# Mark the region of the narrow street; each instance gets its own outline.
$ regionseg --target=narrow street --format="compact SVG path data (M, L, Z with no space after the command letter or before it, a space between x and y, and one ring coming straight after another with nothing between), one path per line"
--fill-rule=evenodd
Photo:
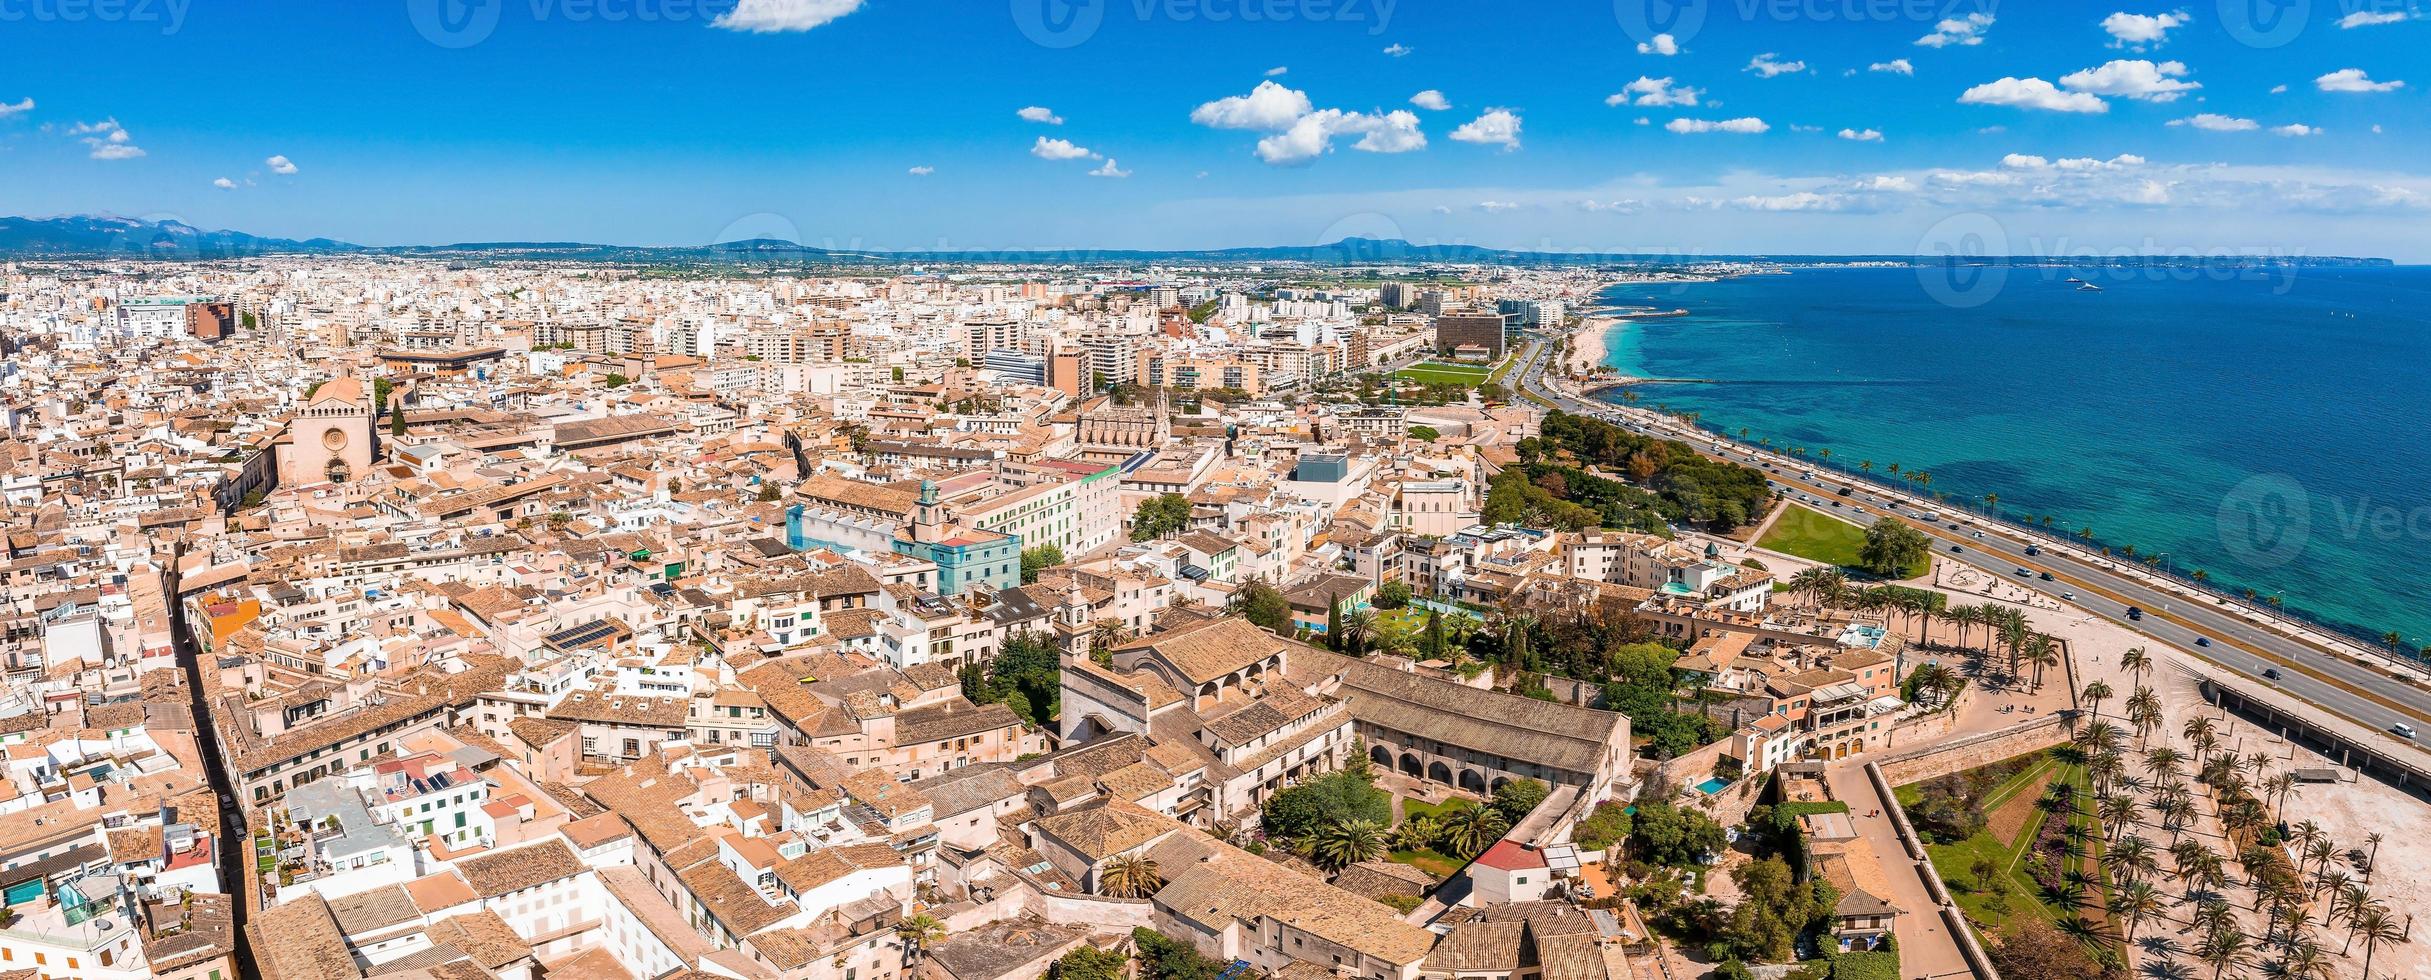
M169 612L177 659L185 671L196 741L207 782L219 800L218 870L223 893L229 896L236 963L249 967L252 961L245 929L252 910L245 877L253 873L255 859L242 805L226 766L226 761L207 701L204 666L200 662L201 652L188 627L184 604L176 599L175 574L171 574Z
M1953 937L1949 936L1922 876L1932 871L1909 858L1887 813L1889 802L1882 799L1865 773L1862 759L1839 763L1826 770L1826 780L1835 798L1849 805L1851 821L1872 850L1895 894L1882 897L1902 911L1896 930L1903 976L1932 978L1966 976L1971 973Z

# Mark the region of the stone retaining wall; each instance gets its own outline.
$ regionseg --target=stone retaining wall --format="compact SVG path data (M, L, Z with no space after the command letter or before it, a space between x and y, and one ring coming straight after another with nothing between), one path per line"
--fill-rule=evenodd
M2068 716L2061 714L2047 715L2006 728L1883 756L1876 763L1892 785L1904 785L1963 771L2065 743L2071 736Z

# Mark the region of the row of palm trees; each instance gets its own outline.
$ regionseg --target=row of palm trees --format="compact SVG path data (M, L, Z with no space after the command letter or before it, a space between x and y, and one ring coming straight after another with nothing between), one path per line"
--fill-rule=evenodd
M2090 718L2074 737L2090 779L2093 815L2105 846L2101 864L2112 885L2106 908L2131 945L2140 926L2169 918L2174 909L2191 905L2186 926L2200 937L2186 950L2218 978L2256 966L2269 978L2329 980L2333 956L2361 955L2365 977L2378 950L2408 941L2408 931L2385 901L2371 895L2368 876L2355 881L2341 859L2349 853L2309 818L2287 831L2283 850L2276 831L2300 783L2270 752L2241 755L2223 746L2217 724L2207 715L2190 718L2179 733L2186 751L2167 743L2157 695L2141 683L2152 663L2140 648L2125 658L2135 689L2124 703L2133 733L2100 715L2100 705L2116 695L2106 681L2093 681L2081 693ZM2224 891L2234 882L2250 888L2255 896L2248 910L2266 919L2259 936L2250 932ZM2196 827L2198 790L2209 796L2222 832L2218 848ZM2173 906L2160 887L2164 856L2183 895ZM2071 785L2054 786L2052 806L2076 812ZM2141 751L2141 778L2126 772L2130 738ZM2367 834L2367 869L2376 861L2381 835ZM2147 825L2169 835L2166 846L2141 835ZM2336 954L2323 939L2325 929L2343 932ZM2229 872L2230 856L2243 871L2241 881ZM2173 947L2165 941L2152 946L2159 952Z
M1967 649L1970 630L1983 630L1986 658L1998 652L2006 656L2006 676L2017 679L2029 665L2033 668L2032 684L2039 690L2047 668L2059 666L2062 656L2058 639L2036 630L2022 610L1996 603L1950 606L1945 593L1909 588L1853 585L1838 568L1814 567L1793 575L1787 584L1790 593L1819 605L1884 616L1887 625L1893 615L1904 618L1907 626L1923 625L1920 640L1936 621L1955 629L1958 648Z

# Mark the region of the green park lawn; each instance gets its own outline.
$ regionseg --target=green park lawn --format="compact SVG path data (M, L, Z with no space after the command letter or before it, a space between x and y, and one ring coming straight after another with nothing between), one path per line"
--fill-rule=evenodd
M1487 368L1431 362L1423 362L1394 373L1394 378L1425 384L1454 384L1473 387L1486 381L1491 373Z
M1859 568L1866 534L1862 528L1803 506L1791 505L1783 509L1779 517L1756 543L1758 547L1849 569ZM1921 577L1930 570L1928 556L1908 568L1907 578Z
M1473 805L1470 801L1455 797L1438 804L1429 804L1410 797L1404 797L1401 802L1404 821L1424 816L1441 817L1450 813L1465 809Z
M1430 848L1415 850L1397 850L1389 852L1388 857L1391 861L1408 865L1442 878L1448 878L1466 866L1464 862Z
M1971 920L1996 931L2018 915L2036 915L2056 924L2080 913L2051 904L2024 864L2043 825L2052 816L2032 800L2017 799L2051 775L2051 784L2074 783L2082 790L2089 790L2089 778L2081 765L2048 756L2017 773L1985 797L1981 810L1990 816L2013 804L2033 807L2011 837L2004 840L1998 833L2004 822L1996 818L1989 827L1962 841L1927 844L1928 856L1956 902ZM2006 887L1997 891L1978 881L1973 868L1986 861L2000 869L1997 880ZM1904 807L1919 797L1917 786L1901 786L1895 793ZM2092 854L2067 858L2065 868L2074 869L2099 857ZM2066 818L2076 823L2093 820L2082 805ZM2105 896L2097 894L2089 899L2098 906Z

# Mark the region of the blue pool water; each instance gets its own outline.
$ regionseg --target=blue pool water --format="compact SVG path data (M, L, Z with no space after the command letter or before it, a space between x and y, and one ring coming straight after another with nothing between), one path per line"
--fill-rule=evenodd
M1696 785L1695 789L1701 794L1710 796L1716 794L1729 785L1729 781L1716 777L1709 777L1708 779Z

